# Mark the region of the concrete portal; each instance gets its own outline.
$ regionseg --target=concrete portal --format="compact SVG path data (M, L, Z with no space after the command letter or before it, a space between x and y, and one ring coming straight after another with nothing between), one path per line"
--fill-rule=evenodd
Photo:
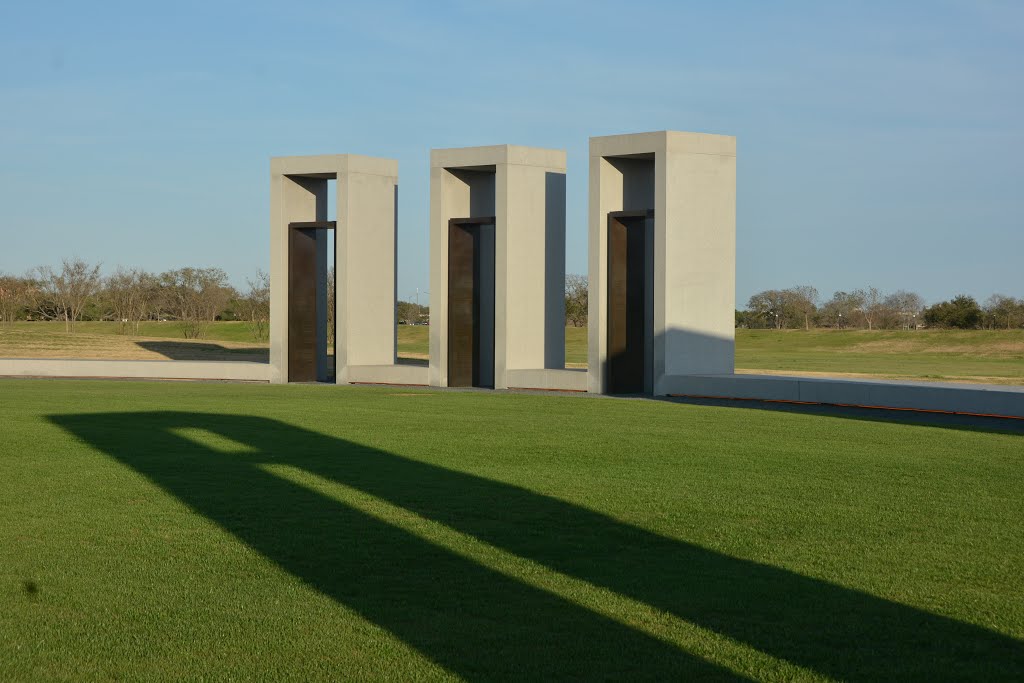
M279 157L271 159L271 382L330 380L326 346L327 302L327 229L335 229L335 363L333 381L340 383L355 381L426 383L426 369L396 366L396 249L397 161L354 155L326 155L322 156ZM328 180L336 179L336 221L327 221Z
M675 377L734 372L735 224L735 137L666 131L649 133L590 138L589 299L589 327L588 390L595 393L671 393Z
M431 180L430 257L431 307L429 380L432 386L525 386L509 380L519 375L531 382L544 380L546 371L564 372L565 155L564 151L504 145L500 146L431 150ZM472 281L467 272L470 257L475 265ZM489 321L493 315L493 334Z

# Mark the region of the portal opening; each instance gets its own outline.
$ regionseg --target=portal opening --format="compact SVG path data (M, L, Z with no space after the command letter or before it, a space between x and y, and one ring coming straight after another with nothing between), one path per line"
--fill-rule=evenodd
M495 261L495 216L456 218L449 220L448 259L448 387L494 387Z
M653 393L653 210L608 212L607 315L608 392L622 394Z

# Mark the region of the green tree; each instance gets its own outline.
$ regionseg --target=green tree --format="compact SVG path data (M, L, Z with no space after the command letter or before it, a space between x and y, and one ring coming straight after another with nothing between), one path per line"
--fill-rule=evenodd
M565 295L566 323L575 327L586 327L588 320L589 293L588 278L582 275L571 274L566 276Z
M948 301L938 303L924 310L924 318L926 323L931 326L964 329L975 329L979 327L982 321L982 309L973 297L961 294Z
M179 319L185 337L195 339L204 338L209 324L217 318L232 298L236 298L237 294L228 283L227 274L221 268L193 268L189 267L163 273L159 278L165 298L164 305L171 315Z
M983 310L985 326L994 329L1004 327L1009 330L1020 326L1024 320L1024 299L1018 299L1000 294L993 294L986 302Z

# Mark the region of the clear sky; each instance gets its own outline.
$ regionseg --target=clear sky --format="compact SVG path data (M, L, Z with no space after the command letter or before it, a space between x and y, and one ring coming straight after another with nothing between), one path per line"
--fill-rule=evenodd
M238 286L268 262L268 159L278 155L357 153L399 159L399 297L428 288L428 149L504 143L567 149L567 272L586 273L587 150L588 136L667 129L730 134L738 137L737 302L762 289L812 283L827 297L834 290L867 286L915 289L931 302L965 291L982 299L995 292L1024 296L1024 3L1009 2L568 2L542 1L392 2L68 2L38 0L0 5L0 270L15 273L68 256L162 270L187 265L224 267Z

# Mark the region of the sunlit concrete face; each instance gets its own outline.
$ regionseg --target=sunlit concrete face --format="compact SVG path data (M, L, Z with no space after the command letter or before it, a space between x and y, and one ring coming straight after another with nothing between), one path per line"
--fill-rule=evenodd
M448 386L462 377L461 368L449 367L449 283L459 276L459 263L449 262L453 230L470 229L477 231L477 248L483 250L477 305L487 329L473 338L484 348L475 358L485 366L477 374L486 387L508 388L510 376L518 372L564 368L565 151L502 145L431 151L430 265L431 305L429 381L432 386ZM478 222L459 224L458 220L472 218ZM490 225L476 220L494 218Z
M589 275L589 327L588 390L603 394L615 389L613 372L620 357L609 353L609 312L615 323L616 303L626 298L609 279L609 264L619 269L615 245L615 221L629 222L625 230L645 230L646 240L638 240L644 272L635 278L643 311L643 334L638 336L642 359L629 365L644 393L669 394L673 377L734 372L736 150L735 137L670 131L590 138ZM611 344L619 344L613 324ZM613 236L613 249L609 251L609 234Z
M397 161L349 154L275 158L271 159L271 381L286 382L289 377L289 321L292 314L289 304L289 262L290 224L327 221L328 179L336 179L335 269L336 273L335 322L335 381L393 381L405 368L395 370L396 348L395 308ZM324 380L326 364L326 288L317 288L316 337L317 379ZM326 281L327 232L319 229L312 238L316 241L316 281Z

